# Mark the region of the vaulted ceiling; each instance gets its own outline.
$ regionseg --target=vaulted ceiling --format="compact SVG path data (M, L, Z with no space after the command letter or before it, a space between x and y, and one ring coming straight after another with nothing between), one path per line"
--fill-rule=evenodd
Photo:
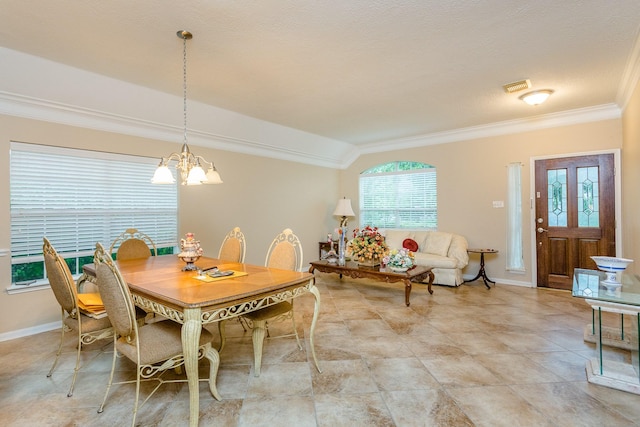
M624 107L629 87L637 81L638 33L640 26L640 2L636 0L533 1L403 0L242 1L92 0L74 1L62 0L0 0L0 46L178 96L182 95L182 42L175 34L183 28L195 35L187 45L189 99L361 147L373 144L594 107ZM550 89L555 91L546 103L532 108L517 98L524 92L506 94L502 85L522 79L531 79L531 90Z

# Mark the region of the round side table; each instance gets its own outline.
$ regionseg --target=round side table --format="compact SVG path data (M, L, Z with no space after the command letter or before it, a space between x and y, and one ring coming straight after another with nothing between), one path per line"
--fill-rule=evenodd
M495 249L483 249L471 248L466 250L469 253L480 253L480 268L477 274L474 278L469 280L466 280L462 283L472 282L482 278L485 285L488 289L491 289L489 284L487 282L495 284L495 281L493 281L487 277L485 269L485 265L484 254L494 254L499 252Z

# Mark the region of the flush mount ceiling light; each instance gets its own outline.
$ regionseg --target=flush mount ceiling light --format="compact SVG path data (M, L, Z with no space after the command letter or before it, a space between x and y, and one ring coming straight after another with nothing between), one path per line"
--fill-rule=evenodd
M152 183L157 184L170 184L175 182L172 172L167 168L170 161L177 161L176 169L179 171L182 186L183 185L218 184L223 182L213 163L206 160L203 157L192 154L187 143L187 110L186 45L186 41L192 38L192 34L184 30L177 31L177 36L183 40L183 104L184 120L183 143L182 149L180 153L172 153L167 157L161 159L152 179ZM203 167L204 165L209 168L205 174Z
M546 89L544 90L540 90L526 93L518 98L522 100L528 104L533 106L541 104L546 101L547 98L555 91Z

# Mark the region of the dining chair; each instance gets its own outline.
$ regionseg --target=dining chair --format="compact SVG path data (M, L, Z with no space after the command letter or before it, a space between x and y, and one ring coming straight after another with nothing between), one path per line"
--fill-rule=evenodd
M278 336L283 337L295 336L298 347L302 351L302 346L297 332L293 307L293 300L281 302L258 310L246 313L242 317L246 318L253 327L252 336L254 355L254 376L260 376L263 343L265 336L268 332L268 321L274 322L291 319L294 333ZM303 253L302 246L298 237L288 227L274 238L267 252L265 263L265 267L299 271L302 267Z
M128 228L116 238L110 246L109 253L112 254L117 246L116 259L119 260L124 260L146 258L157 255L157 249L155 244L149 236L135 228Z
M239 227L234 227L224 238L218 253L218 259L226 261L244 263L246 251L246 244L245 237ZM221 342L218 351L222 351L225 345L225 330L226 320L222 320L218 322L218 326ZM237 317L238 321L242 327L245 332L248 327L246 320L241 317Z
M184 364L184 359L181 334L182 325L172 321L138 325L135 318L135 306L128 286L110 255L101 244L97 242L94 258L98 287L106 310L114 330L114 352L111 371L103 401L98 411L102 413L112 385L135 383L136 387L132 426L135 426L137 412L158 389L164 383L186 382L186 379L161 379L162 374L167 370L178 368ZM206 329L202 329L199 344L198 359L207 358L210 363L209 379L200 379L200 381L209 381L209 389L215 399L220 400L215 381L219 365L219 354L211 345L212 335ZM117 382L113 382L118 352L136 364L136 379ZM140 386L142 381L156 381L159 382L139 406Z
M218 259L227 261L244 263L246 248L245 237L239 227L234 227L225 237L221 245L218 256Z
M110 320L106 317L96 319L82 313L79 308L77 286L65 261L58 253L47 238L43 236L43 252L46 272L50 285L55 297L61 308L62 322L60 343L52 366L46 377L51 377L56 367L61 354L64 340L65 331L72 331L77 332L76 361L71 384L67 396L72 397L80 365L80 356L83 345L87 345L101 339L109 338L114 335Z

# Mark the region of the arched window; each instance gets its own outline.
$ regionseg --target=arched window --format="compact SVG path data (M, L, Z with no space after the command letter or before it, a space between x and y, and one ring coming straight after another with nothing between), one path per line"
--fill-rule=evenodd
M359 192L360 224L375 226L382 228L411 229L437 229L437 191L436 170L434 166L425 163L405 161L395 161L375 166L362 172L359 179Z

